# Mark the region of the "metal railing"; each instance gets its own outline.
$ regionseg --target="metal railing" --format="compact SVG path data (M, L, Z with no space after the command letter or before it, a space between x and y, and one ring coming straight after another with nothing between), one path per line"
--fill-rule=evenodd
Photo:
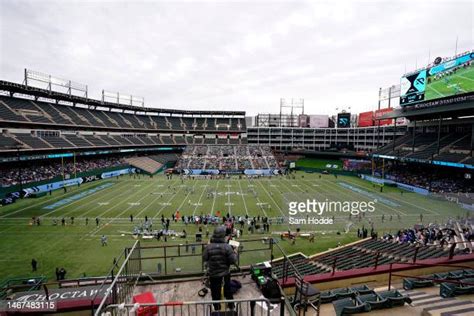
M288 308L289 313L292 315L304 316L306 313L312 311L307 307L312 307L316 314L310 314L313 315L320 315L320 291L316 295L310 298L307 294L308 287L312 286L304 280L304 276L293 263L290 256L289 258L283 249L272 239L272 246L281 253L283 262L283 274L282 279L284 283L288 280L290 272L291 270L296 285L294 294L290 301L285 297L285 302ZM270 262L273 267L273 255Z
M135 286L141 275L141 262L138 260L131 260L133 259L140 258L140 242L137 240L131 248L126 248L119 258L119 259L115 261L110 271L109 276L113 279L112 283L108 282L109 278L104 279L95 296L91 300L92 315L100 315L103 309L109 304L116 304L126 302L130 300ZM123 261L114 277L114 273L118 266L118 264L123 257ZM99 307L95 308L96 304Z
M374 271L380 264L380 260L383 258L387 258L387 255L385 251L376 250L372 250L369 248L362 248L357 244L352 247L356 247L356 249L367 252L367 251L376 256L372 257L366 259L366 262L372 263L362 268L368 268L373 267ZM415 263L419 260L425 260L418 258L419 253L423 246L411 245L415 249L410 249L410 252L406 254L402 253L396 255L401 259L391 262L392 264L399 263ZM444 257L450 260L456 255L463 255L456 252L456 248L458 244L463 244L466 242L450 242L448 246L442 247L434 245L428 246L433 249L437 248L447 252L445 255L436 258L442 258ZM332 259L331 266L331 271L333 275L338 270L338 264L341 260L345 260L352 257L360 258L360 252L355 254L335 255L325 256L324 259ZM313 261L318 261L318 257L315 257ZM385 263L382 265L387 265L391 263ZM359 267L353 267L353 269L357 269ZM310 261L311 259L307 259Z
M170 245L140 246L140 258L130 258L131 261L139 261L141 271L154 278L172 277L179 276L188 276L202 274L205 269L202 254L207 243L199 242L187 243ZM237 265L242 266L257 262L266 260L273 257L273 243L271 238L253 238L239 240L240 246L238 250L238 260Z
M139 312L161 316L167 316L171 315L176 316L207 316L211 315L211 311L215 309L213 306L220 306L221 316L226 312L236 311L237 315L262 316L271 316L276 306L271 304L268 299L260 298L258 299L248 299L242 300L236 299L232 300L208 301L180 301L163 303L141 304L124 304L120 305L114 304L107 306L103 311L102 316L123 315L130 315Z
M234 303L236 311L240 311L242 315L269 315L276 306L280 306L281 315L295 315L293 308L295 301L291 302L284 294L279 300L272 300L273 305L266 299L225 300L217 301L199 301L171 302L151 304L131 304L131 300L135 287L140 281L162 279L169 277L184 277L194 275L203 275L204 265L202 258L202 252L206 244L202 243L154 246L143 246L137 241L132 247L125 250L111 269L108 277L105 278L96 295L91 301L92 315L119 315L134 311L140 308L144 309L155 308L158 315L209 315L213 304L223 304ZM240 244L238 251L239 265L246 261L253 264L257 262L256 256L264 256L272 262L275 256L275 251L280 253L283 259L286 272L292 271L292 276L304 281L302 275L282 248L271 238L254 238L256 239L239 240ZM192 263L194 270L188 270L179 272L175 270L181 263L177 262L180 258ZM152 267L156 266L157 262L163 262L163 270L159 273L152 274L148 270ZM194 251L190 251L191 246L195 246ZM246 254L251 255L246 258Z
M474 283L464 282L459 281L461 280L447 279L441 279L433 278L426 276L425 277L421 276L414 276L403 274L393 273L393 266L397 263L391 263L390 266L388 273L389 273L388 286L388 290L391 290L392 285L393 281L393 277L397 277L414 279L421 280L427 280L431 281L435 283L445 283L462 284L472 286L474 286ZM444 267L473 270L471 266L458 265L448 264L434 264L412 263L400 263L406 266L407 264L419 268L443 267Z

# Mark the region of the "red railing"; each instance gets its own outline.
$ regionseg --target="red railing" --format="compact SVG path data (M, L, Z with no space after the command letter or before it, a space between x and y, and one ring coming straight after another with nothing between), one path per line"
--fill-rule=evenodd
M460 284L474 286L474 283L466 282L461 282L460 280L444 279L439 279L427 277L419 276L414 276L401 274L397 274L393 273L393 265L397 263L390 263L389 273L388 290L391 290L392 280L393 276L405 278L417 279L422 280L428 280L437 283L447 283ZM435 263L431 264L419 263L402 263L405 265L411 265L423 268L436 267L447 267L452 268L465 269L474 270L471 266L458 265L448 264L439 264Z
M360 251L366 251L375 254L375 258L366 259L374 262L373 266L374 270L378 268L380 258L384 253L384 251L372 250L363 246L365 245L357 245L357 244L351 247L358 247ZM326 260L329 259L333 259L332 264L332 275L336 272L338 260L350 258L355 257L360 257L360 253L355 254L341 255L334 255L326 256L322 259ZM408 256L404 255L399 256L410 260L403 262L399 261L391 263L406 263L410 262L415 263L417 262L417 258L421 247L416 246L412 246L416 248L415 249L413 255ZM450 261L454 257L457 244L465 244L465 242L456 242L450 243L448 258ZM307 260L318 261L318 257L313 258ZM435 245L430 247L436 247Z

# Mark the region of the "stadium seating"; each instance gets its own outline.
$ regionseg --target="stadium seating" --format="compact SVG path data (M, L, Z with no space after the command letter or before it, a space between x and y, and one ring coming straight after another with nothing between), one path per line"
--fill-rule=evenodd
M27 162L22 167L20 171L19 168L13 168L6 166L1 166L0 171L0 187L8 187L19 183L19 176L21 173L21 180L23 184L52 179L56 177L64 175L69 177L82 172L89 172L96 169L98 170L111 167L128 166L121 158L114 157L100 158L95 157L91 158L79 158L74 161L71 159L64 161L64 165L60 160L55 160Z
M263 146L228 146L211 146L198 146L187 146L177 165L177 169L214 169L227 170L260 169L278 168L278 164L270 148Z
M134 157L126 158L125 161L132 166L142 170L150 174L154 174L159 170L162 168L163 164L160 163L155 160L150 158L151 157L142 156L144 157Z
M117 129L142 130L155 130L184 131L189 130L224 131L246 131L245 119L233 118L196 118L167 116L136 114L118 112L114 111L96 110L78 106L74 107L62 104L54 104L42 101L35 101L24 99L4 96L0 96L0 121L11 122L22 122L26 124L43 124L63 126L69 126Z
M411 131L405 135L396 139L395 141L375 151L375 154L393 156L404 158L408 158L424 160L434 160L461 163L472 163L471 148L471 135L455 133L442 134L438 145L438 133L424 133L416 134L414 139Z
M0 148L3 149L9 148L13 148L19 144L19 143L12 138L7 135L4 135L3 133L1 134L0 135Z
M378 265L387 264L397 262L409 262L417 251L417 256L418 260L448 256L449 251L439 247L440 246L417 245L406 243L401 243L394 241L388 241L380 239L370 239L349 247L334 250L333 252L316 256L310 259L316 264L325 267L332 267L336 260L336 270L346 270L369 267L375 265L376 254L379 253ZM367 258L370 254L370 259Z
M290 257L289 258L294 267L297 269L300 274L305 275L309 275L325 273L329 272L330 270L326 268L317 265L306 257L300 254L297 254ZM272 263L272 271L278 278L282 278L285 274L285 262L282 260L277 260ZM295 275L294 270L288 266L287 269L287 276L291 277Z
M165 154L153 155L147 156L150 158L162 164L173 163L174 165L178 159L178 155L173 153L169 154Z

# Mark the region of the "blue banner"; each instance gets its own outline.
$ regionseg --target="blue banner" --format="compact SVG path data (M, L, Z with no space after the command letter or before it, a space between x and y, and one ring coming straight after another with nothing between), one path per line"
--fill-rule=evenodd
M455 67L461 65L474 59L474 53L469 53L471 54L464 55L459 57L455 59L438 65L433 67L429 70L429 75L435 75L439 73Z
M60 181L28 188L24 189L25 196L27 196L34 193L38 193L47 192L63 188L63 187L67 187L97 180L101 179L105 179L118 176L124 174L134 173L136 168L125 168L127 169L122 169L103 173L98 176L92 176L82 177Z
M402 183L396 182L398 188L401 188L406 190L412 192L427 196L428 194L429 196L429 191L426 189L410 185Z

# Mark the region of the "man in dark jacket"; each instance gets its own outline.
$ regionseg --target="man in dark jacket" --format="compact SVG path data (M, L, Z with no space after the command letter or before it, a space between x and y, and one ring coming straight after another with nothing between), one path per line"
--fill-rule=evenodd
M227 300L232 300L233 296L231 292L230 281L230 266L237 263L237 255L233 248L226 242L226 228L223 226L218 226L214 231L209 244L205 247L203 254L203 259L207 266L210 284L212 300L221 300L221 293L222 281L224 281L224 295ZM214 310L220 310L220 304L214 304ZM230 308L234 304L229 304Z

